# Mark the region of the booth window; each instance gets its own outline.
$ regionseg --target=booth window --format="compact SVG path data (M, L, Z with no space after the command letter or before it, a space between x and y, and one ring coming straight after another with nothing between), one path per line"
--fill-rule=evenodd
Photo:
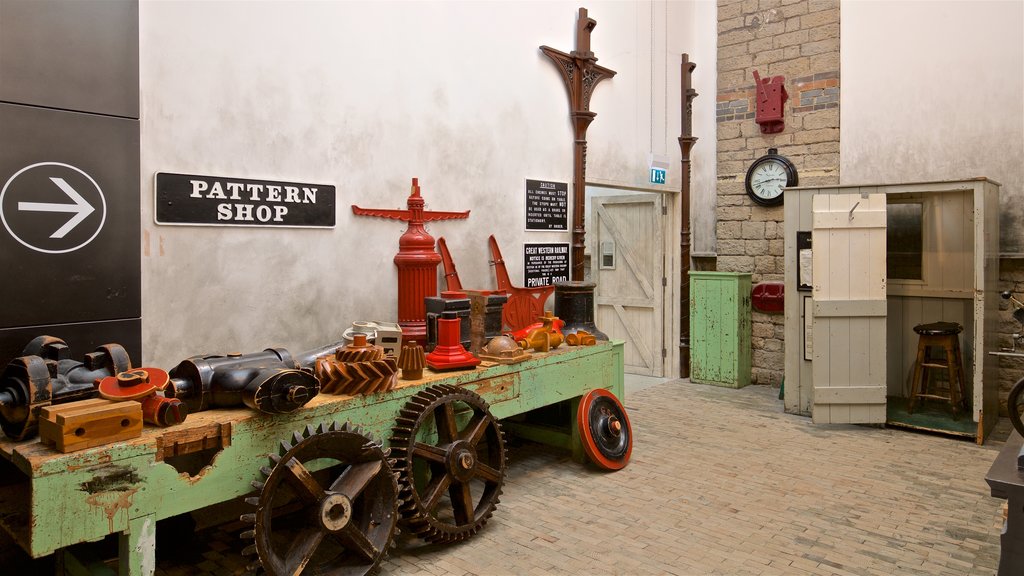
M903 203L890 203L887 207L887 257L886 272L888 278L904 280L922 280L923 242L923 204L919 202L905 202Z

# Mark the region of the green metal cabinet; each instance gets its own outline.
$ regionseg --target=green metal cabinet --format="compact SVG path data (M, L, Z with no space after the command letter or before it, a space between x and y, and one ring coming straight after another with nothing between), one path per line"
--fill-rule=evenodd
M751 275L742 273L712 272L690 272L690 295L691 373L690 378L693 382L737 388L749 385L751 380Z

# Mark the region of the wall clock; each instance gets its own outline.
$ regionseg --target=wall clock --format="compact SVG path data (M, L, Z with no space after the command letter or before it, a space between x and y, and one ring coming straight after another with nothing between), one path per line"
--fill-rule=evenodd
M798 175L795 165L787 158L778 154L776 148L769 148L768 154L757 159L748 168L745 181L746 192L755 203L764 206L775 206L783 203L783 188L798 185Z

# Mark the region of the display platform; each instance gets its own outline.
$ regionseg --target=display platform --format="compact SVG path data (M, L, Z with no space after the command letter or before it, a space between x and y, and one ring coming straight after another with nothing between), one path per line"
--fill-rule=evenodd
M624 398L623 342L602 342L590 347L563 347L514 365L497 365L447 373L425 372L423 380L398 382L398 386L387 392L365 396L316 396L303 408L290 414L267 415L244 408L213 410L191 414L183 424L168 428L145 428L141 437L72 453L60 454L34 440L22 442L0 441L0 524L30 556L37 558L112 534L120 535L119 574L136 576L154 573L157 521L253 493L253 482L264 480L260 470L270 453L277 453L281 442L309 426L350 422L387 445L400 410L416 394L433 385L456 386L480 394L497 420L564 402L571 404L570 414L574 414L580 398L593 389L605 389ZM571 449L576 462L585 458L576 417L564 422L545 422L531 438ZM515 423L516 431L529 429L530 423Z

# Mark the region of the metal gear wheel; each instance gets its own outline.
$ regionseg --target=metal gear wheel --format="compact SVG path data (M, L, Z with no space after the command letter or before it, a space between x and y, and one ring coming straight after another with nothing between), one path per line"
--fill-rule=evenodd
M584 450L593 463L604 470L619 470L628 464L632 448L632 432L630 422L624 407L612 393L604 389L593 389L581 399L577 414L577 423Z
M280 454L269 454L270 466L260 468L265 480L251 483L259 492L258 496L246 498L247 503L256 507L256 512L242 515L240 520L252 525L253 529L242 533L242 538L255 540L242 554L259 556L248 568L250 573L259 573L261 569L271 576L306 574L341 576L363 575L375 570L390 548L394 547L398 520L399 488L390 453L359 428L333 423L315 428L310 426L280 444Z
M452 385L437 385L425 389L413 396L400 411L390 444L396 458L404 503L401 509L403 527L428 542L446 543L464 540L477 533L491 516L499 500L503 484L507 457L502 430L497 420L490 412L486 401L476 393Z

